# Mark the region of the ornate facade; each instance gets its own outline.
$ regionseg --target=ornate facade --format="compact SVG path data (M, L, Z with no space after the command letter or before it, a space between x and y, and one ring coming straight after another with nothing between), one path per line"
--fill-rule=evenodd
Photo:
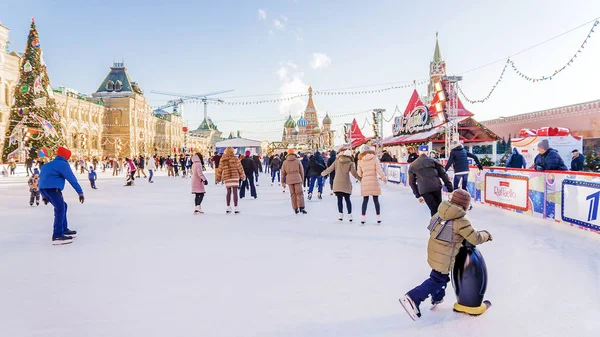
M8 119L10 115L10 108L14 103L14 91L19 78L19 66L21 62L20 56L15 51L10 52L9 47L9 29L6 27L0 24L0 153L2 152L4 144L4 139L8 123Z
M282 140L282 144L305 150L331 149L333 146L334 136L331 127L332 121L327 113L322 122L322 127L319 126L317 111L314 104L312 96L312 87L308 89L309 97L305 111L300 118L296 121L292 118L290 114L284 125Z

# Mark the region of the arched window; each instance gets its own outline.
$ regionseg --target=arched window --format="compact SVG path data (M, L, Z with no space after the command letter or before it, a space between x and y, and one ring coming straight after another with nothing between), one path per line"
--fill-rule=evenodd
M106 90L109 92L111 92L115 90L115 83L111 80L109 80L106 85Z

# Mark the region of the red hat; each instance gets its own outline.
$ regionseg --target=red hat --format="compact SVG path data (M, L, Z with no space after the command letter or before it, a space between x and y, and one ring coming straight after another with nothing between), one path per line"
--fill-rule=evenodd
M57 150L56 155L59 156L63 157L67 160L69 160L71 156L71 151L64 147L59 147Z

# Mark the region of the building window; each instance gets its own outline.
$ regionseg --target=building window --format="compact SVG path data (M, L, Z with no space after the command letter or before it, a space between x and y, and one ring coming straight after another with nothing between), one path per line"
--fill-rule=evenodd
M119 124L119 119L120 118L116 117L114 119L114 124L117 125Z
M116 92L120 92L123 88L123 85L121 81L119 80L117 80L114 84L114 89Z
M109 92L111 92L115 90L115 83L111 80L109 80L106 85L106 90Z

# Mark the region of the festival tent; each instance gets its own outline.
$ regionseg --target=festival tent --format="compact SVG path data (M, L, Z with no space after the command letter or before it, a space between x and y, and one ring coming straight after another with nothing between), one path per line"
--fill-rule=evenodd
M253 155L257 154L261 154L262 150L262 143L263 142L244 138L234 138L225 140L216 143L216 152L223 153L227 147L233 147L236 154L244 154L248 149Z
M373 137L365 137L361 131L355 118L352 123L351 129L349 131L348 138L351 139L351 144L352 148L356 148L364 144L373 139Z

